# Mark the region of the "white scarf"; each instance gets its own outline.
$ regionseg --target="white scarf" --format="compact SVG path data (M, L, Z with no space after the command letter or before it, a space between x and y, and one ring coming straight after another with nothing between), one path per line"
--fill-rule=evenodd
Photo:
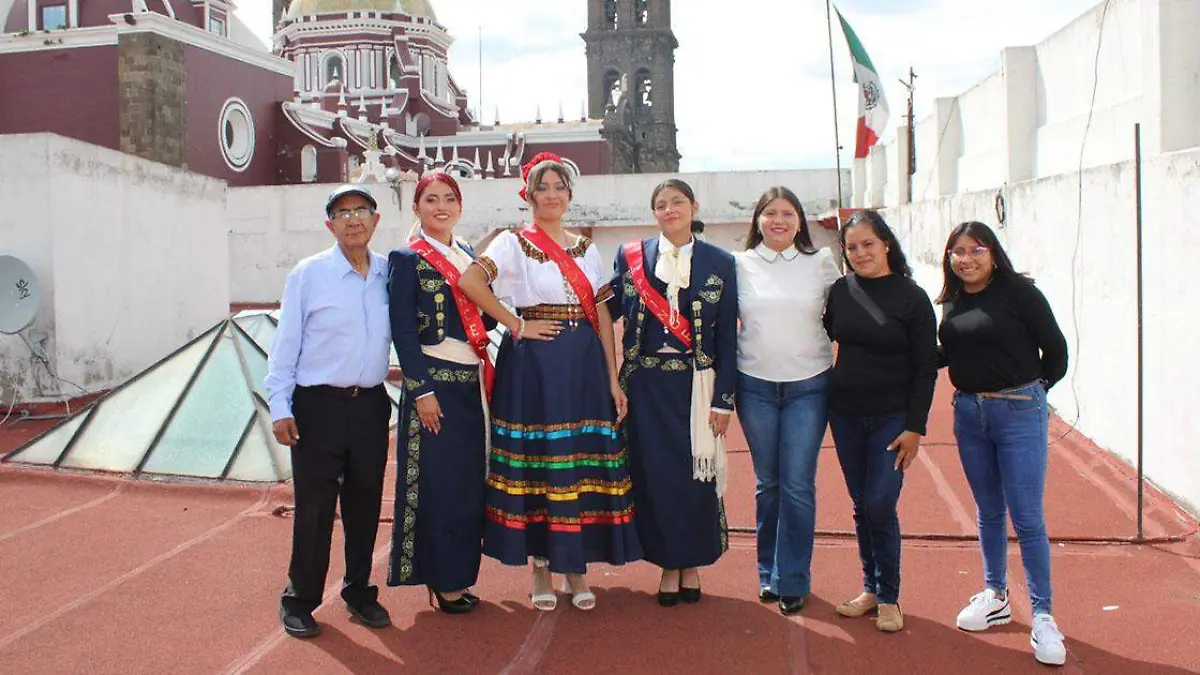
M654 273L657 278L667 284L666 295L673 315L679 313L678 298L680 289L690 286L691 263L693 244L692 240L680 247L675 246L663 236L659 235L659 253L656 263Z
M693 385L691 403L691 436L693 467L693 478L702 481L714 481L718 498L723 497L727 483L727 462L724 436L715 436L709 424L709 419L715 386L715 371L711 368L698 371L693 365Z

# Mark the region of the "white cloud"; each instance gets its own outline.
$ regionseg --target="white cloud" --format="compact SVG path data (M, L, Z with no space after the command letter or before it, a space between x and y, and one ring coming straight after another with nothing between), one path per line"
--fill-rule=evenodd
M833 120L829 74L829 42L823 0L746 0L719 4L712 0L676 0L672 7L673 29L680 43L675 64L676 117L683 170L828 167L834 164ZM931 112L934 97L958 95L998 68L1000 51L1007 46L1036 44L1097 4L1097 0L931 0L899 3L894 0L844 0L841 7L881 74L891 113L892 131L904 115L906 92L899 82L912 66L917 73L916 114L919 121ZM561 103L567 118L575 118L586 98L586 58L580 33L586 29L586 3L579 0L434 0L437 17L456 39L450 54L452 72L474 106L479 106L480 34L483 48L483 120L490 123L497 105L503 122L532 120L539 105L544 119L554 119ZM835 18L833 45L843 163L852 156L857 100L847 48ZM242 5L266 0L243 0Z

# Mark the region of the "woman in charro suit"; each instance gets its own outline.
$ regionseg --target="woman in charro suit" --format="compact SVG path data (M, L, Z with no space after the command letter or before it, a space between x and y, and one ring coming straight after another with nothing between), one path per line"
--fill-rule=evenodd
M412 207L420 222L407 247L390 253L389 292L392 335L404 377L405 394L397 452L398 473L388 585L426 585L432 603L446 613L464 613L473 610L479 599L468 590L476 581L480 567L486 466L486 383L492 368L487 360L487 330L496 326L457 290L457 279L474 258L471 248L452 234L462 212L461 192L453 177L441 172L428 174L417 184Z
M651 196L651 207L662 232L658 236L630 242L616 252L611 314L625 316L621 381L629 400L627 429L637 528L645 559L663 568L657 599L663 607L701 599L699 568L713 564L728 547L722 499L726 470L723 436L733 412L737 373L737 282L734 258L728 253L693 236L697 204L690 185L674 178L657 185Z

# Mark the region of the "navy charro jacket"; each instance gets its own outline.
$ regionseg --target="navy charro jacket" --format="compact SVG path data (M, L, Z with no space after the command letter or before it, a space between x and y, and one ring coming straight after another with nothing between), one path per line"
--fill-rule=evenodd
M715 369L715 391L711 407L734 410L737 375L737 280L735 262L732 254L696 238L692 252L690 286L680 290L679 310L691 322L696 368L701 369ZM674 336L665 331L662 324L644 307L634 285L623 249L618 249L615 259L615 274L610 284L614 296L606 302L614 319L624 316L622 381L642 356L651 357L665 346L684 352L687 348ZM655 277L653 272L658 258L658 235L641 240L647 277L652 287L665 297L666 284Z
M448 337L466 341L467 337L451 287L444 277L430 264L412 249L405 247L391 252L389 256L388 291L391 332L399 363L404 375L405 390L414 398L433 391L433 379L420 346L439 344ZM496 327L496 321L484 315L485 326L489 331ZM460 240L459 245L474 259L474 251Z

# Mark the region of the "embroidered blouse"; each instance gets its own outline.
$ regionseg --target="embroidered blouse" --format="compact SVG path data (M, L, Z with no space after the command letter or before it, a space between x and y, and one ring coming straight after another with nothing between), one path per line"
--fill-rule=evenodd
M503 302L518 309L542 304L579 304L579 300L560 272L556 263L519 232L507 231L499 234L476 261L486 272L494 293ZM600 254L589 238L581 236L576 244L565 250L580 267L587 277L598 302L604 302L612 293L607 284L608 277L603 268Z

